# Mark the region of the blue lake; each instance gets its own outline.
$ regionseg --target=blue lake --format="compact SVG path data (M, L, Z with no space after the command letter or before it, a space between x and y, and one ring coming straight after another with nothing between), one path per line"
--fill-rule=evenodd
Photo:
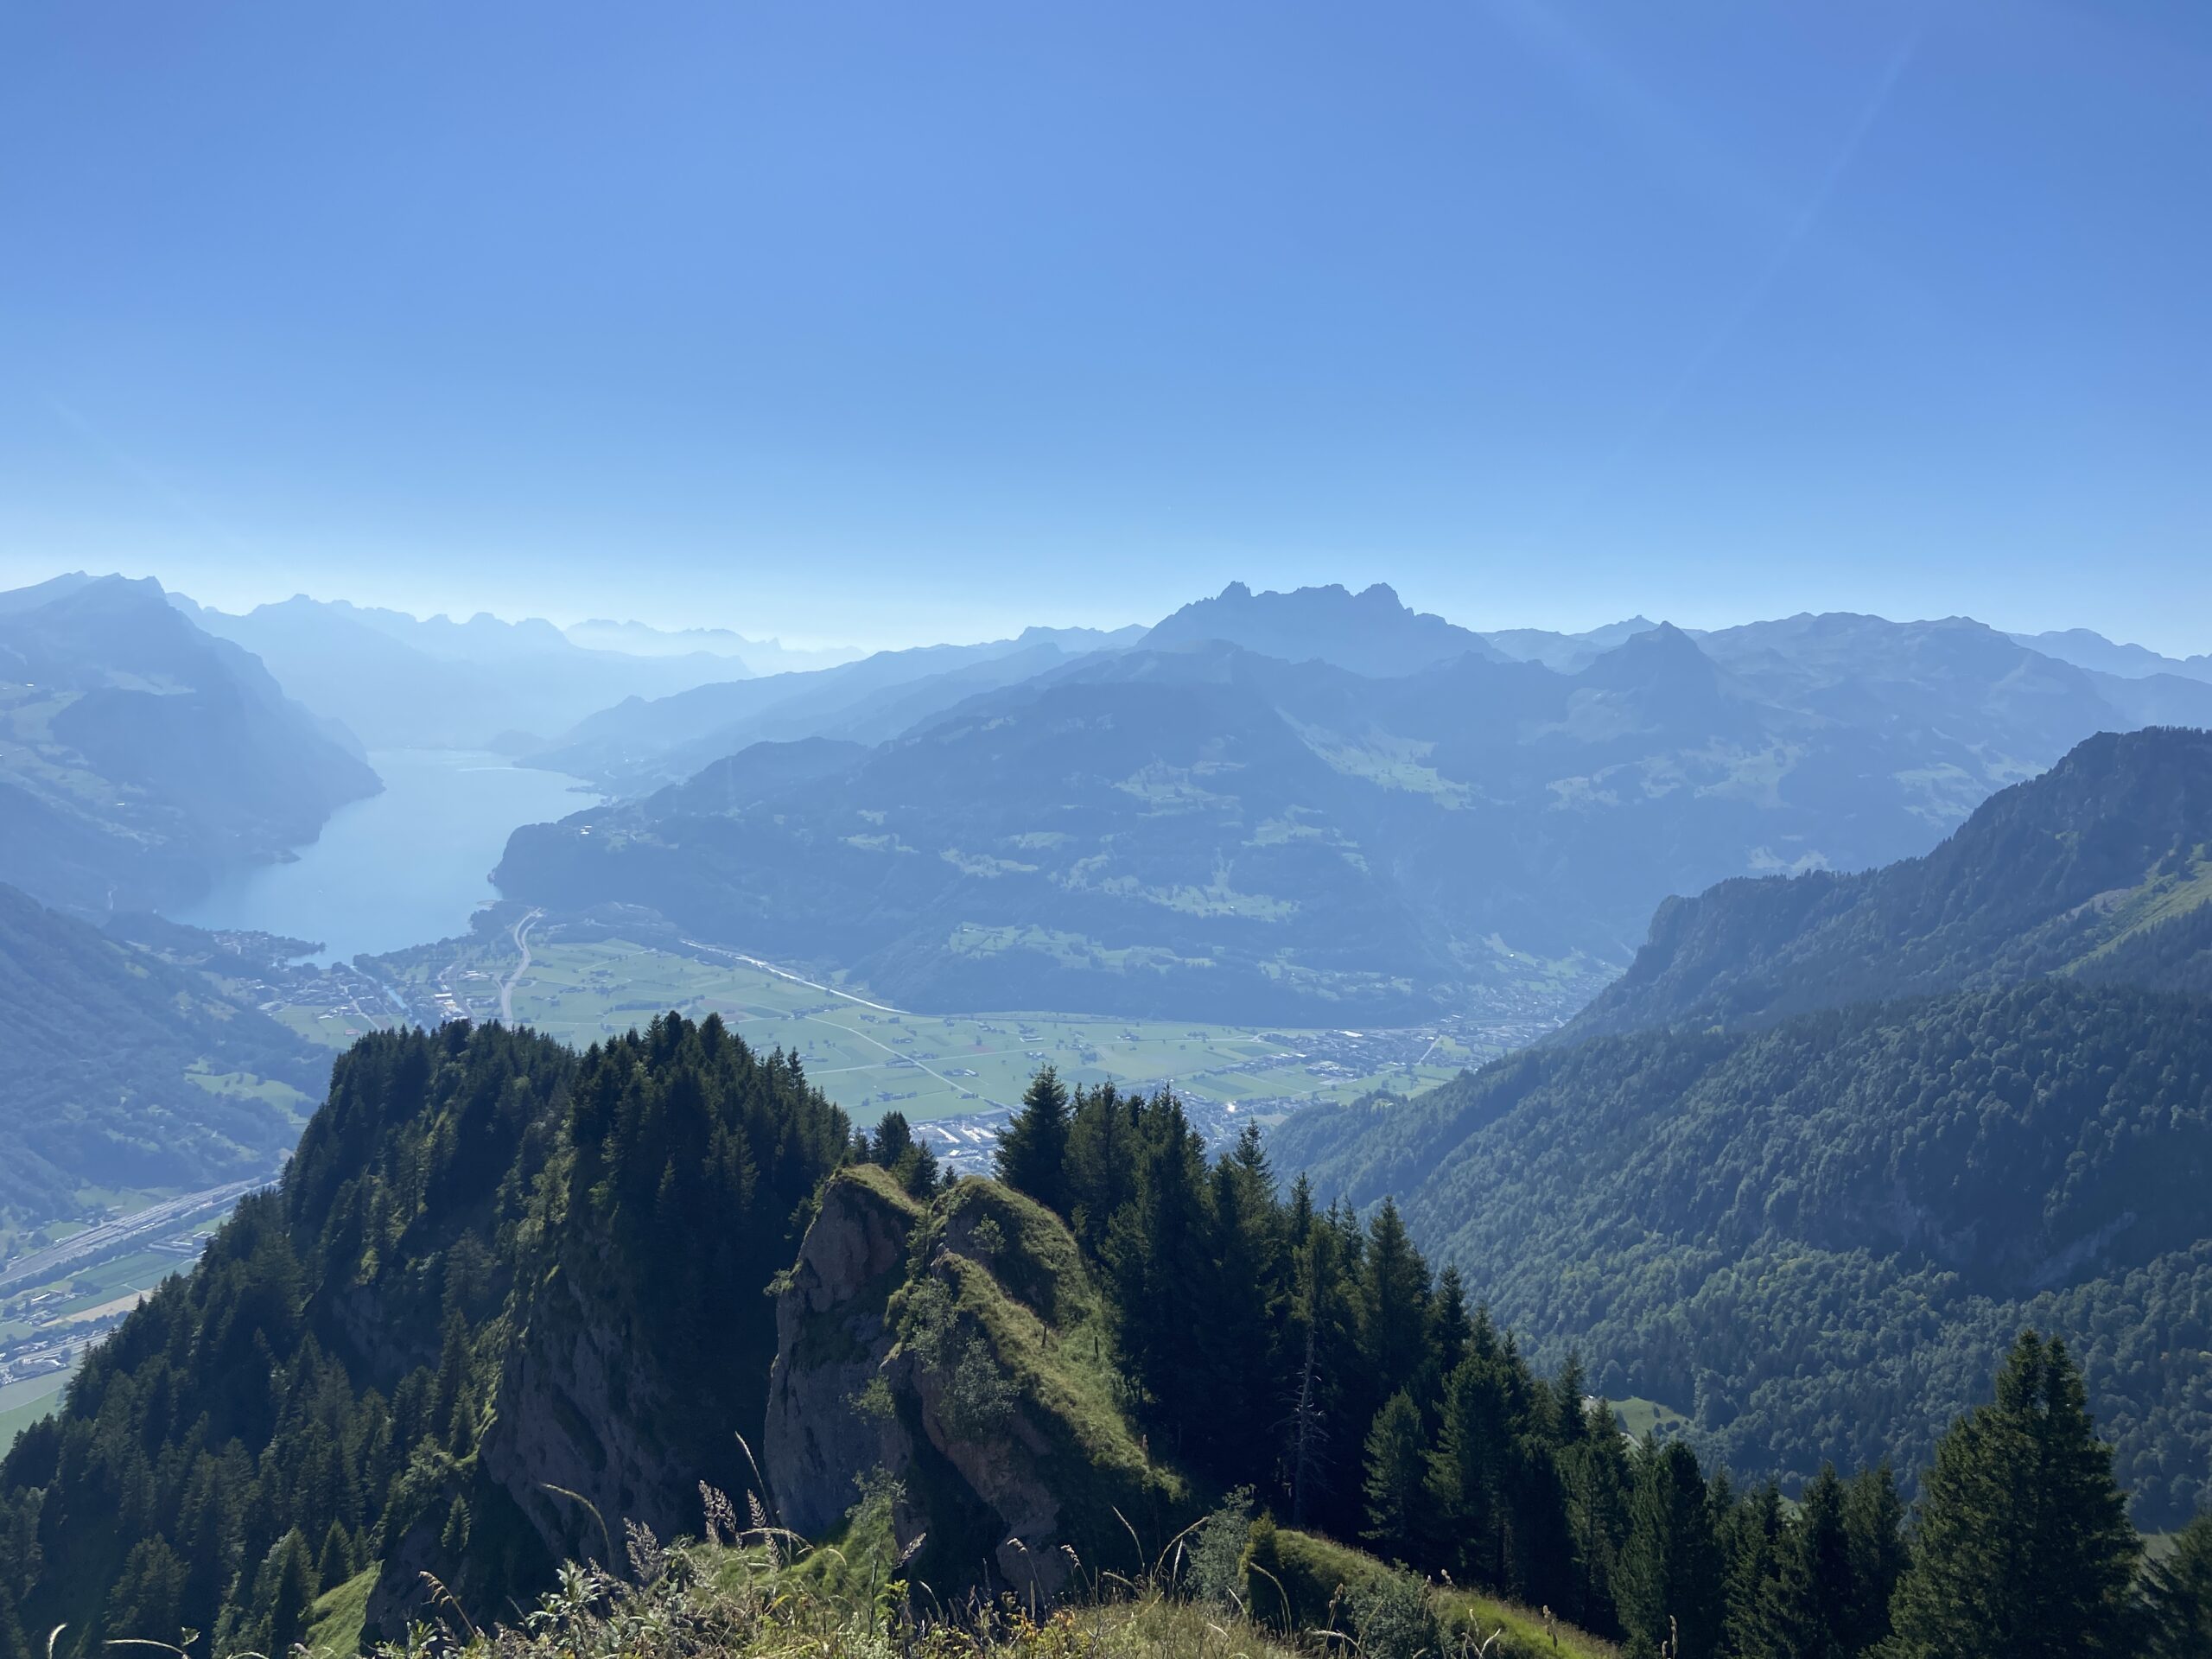
M382 795L339 809L315 843L297 849L296 861L236 872L200 902L174 913L175 919L202 927L257 930L323 943L327 957L340 961L465 933L475 909L499 896L487 874L500 859L509 834L521 824L552 820L591 805L601 798L563 774L515 766L494 753L414 750L372 753L370 761L386 785Z

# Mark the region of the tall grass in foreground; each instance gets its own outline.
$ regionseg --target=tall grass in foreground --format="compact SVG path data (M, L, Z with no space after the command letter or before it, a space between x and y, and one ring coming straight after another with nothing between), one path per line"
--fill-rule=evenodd
M812 1547L775 1527L724 1529L709 1520L709 1541L662 1548L642 1528L629 1530L627 1575L617 1576L595 1564L564 1566L554 1589L514 1623L482 1628L432 1580L433 1618L414 1626L405 1641L377 1647L378 1659L1532 1659L1540 1653L1591 1659L1611 1649L1541 1637L1510 1609L1478 1609L1407 1573L1387 1573L1387 1584L1334 1599L1317 1627L1287 1634L1248 1618L1240 1597L1204 1582L1185 1532L1139 1578L1077 1567L1070 1599L1049 1609L1009 1593L994 1599L971 1593L948 1605L925 1584L898 1576L906 1565L848 1533L845 1544ZM304 1659L345 1659L337 1643L295 1649Z

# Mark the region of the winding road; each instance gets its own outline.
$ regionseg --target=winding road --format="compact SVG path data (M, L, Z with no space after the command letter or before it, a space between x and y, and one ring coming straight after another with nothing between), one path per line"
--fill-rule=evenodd
M501 984L499 990L499 1015L502 1024L512 1026L512 996L518 982L531 965L531 957L527 942L528 932L543 912L533 909L518 923L512 931L512 936L520 953L520 961L513 971Z

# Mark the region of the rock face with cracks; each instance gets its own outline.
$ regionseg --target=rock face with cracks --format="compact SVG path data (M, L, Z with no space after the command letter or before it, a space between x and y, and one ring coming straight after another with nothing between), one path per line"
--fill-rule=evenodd
M1124 1414L1103 1305L1074 1241L1058 1218L1020 1194L990 1182L965 1180L923 1205L907 1196L880 1170L859 1166L835 1176L778 1298L779 1350L772 1373L763 1460L780 1522L814 1537L836 1533L869 1483L887 1483L895 1553L939 1592L975 1586L1048 1600L1080 1573L1143 1567L1142 1552L1166 1541L1192 1507L1185 1482L1155 1461Z
M777 1300L779 1351L772 1368L762 1454L782 1524L813 1537L832 1529L852 1504L858 1481L901 1459L892 1420L863 1404L869 1384L883 1371L894 1341L887 1306L893 1293L906 1281L909 1241L923 1214L920 1207L879 1171L859 1168L832 1179Z

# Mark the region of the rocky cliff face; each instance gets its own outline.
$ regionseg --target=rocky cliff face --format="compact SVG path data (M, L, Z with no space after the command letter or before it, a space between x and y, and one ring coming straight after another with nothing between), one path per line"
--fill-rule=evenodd
M833 1179L777 1300L778 1353L772 1371L762 1455L781 1523L814 1537L835 1527L855 1502L857 1484L879 1467L903 1466L909 1452L898 1424L866 1395L871 1383L884 1376L894 1340L887 1305L907 1274L909 1246L924 1211L879 1170L858 1169Z
M975 1179L918 1203L880 1167L858 1165L831 1176L793 1264L775 1284L777 1340L760 1452L766 1497L779 1525L900 1561L943 1595L972 1586L1051 1599L1081 1567L1142 1567L1133 1528L1155 1548L1188 1516L1181 1478L1154 1462L1122 1412L1103 1303L1071 1235L1057 1217L1014 1192ZM423 1605L423 1571L454 1559L447 1540L459 1498L473 1526L472 1578L448 1586L465 1603L496 1604L502 1585L534 1580L563 1557L620 1563L625 1523L644 1523L663 1539L696 1533L699 1469L683 1448L711 1389L664 1365L632 1300L599 1292L599 1263L572 1255L530 1289L513 1315L518 1327L474 1454L421 1474L419 1496L391 1535L367 1614L372 1630L397 1636ZM856 1519L867 1491L889 1497Z
M893 1554L916 1556L914 1572L940 1590L977 1583L1049 1599L1082 1564L1141 1566L1122 1519L1162 1539L1187 1505L1181 1478L1152 1461L1120 1408L1102 1304L1065 1226L1028 1199L992 1183L968 1180L921 1208L879 1171L862 1167L834 1177L778 1301L779 1338L764 1456L783 1523L815 1535L835 1529L856 1503L862 1480L888 1480Z
M448 1586L459 1598L537 1579L561 1559L590 1560L620 1568L626 1523L643 1523L662 1539L697 1533L697 1470L660 1430L684 1409L673 1379L654 1362L653 1344L619 1299L593 1293L589 1263L569 1262L551 1273L530 1294L521 1334L509 1355L475 1455L450 1468L410 1522L397 1529L367 1605L367 1627L396 1640L423 1608L425 1568L454 1573L454 1552L444 1539L455 1497L471 1514L476 1547L464 1557L469 1576Z
M537 1288L526 1339L516 1346L502 1379L493 1423L485 1434L480 1453L486 1474L505 1489L541 1536L560 1552L602 1558L608 1550L591 1515L569 1492L586 1499L616 1534L613 1548L620 1550L620 1528L626 1520L649 1526L663 1539L696 1532L700 1522L696 1496L698 1472L655 1431L683 1408L668 1379L652 1362L649 1342L611 1299L591 1295L579 1274L564 1268Z

